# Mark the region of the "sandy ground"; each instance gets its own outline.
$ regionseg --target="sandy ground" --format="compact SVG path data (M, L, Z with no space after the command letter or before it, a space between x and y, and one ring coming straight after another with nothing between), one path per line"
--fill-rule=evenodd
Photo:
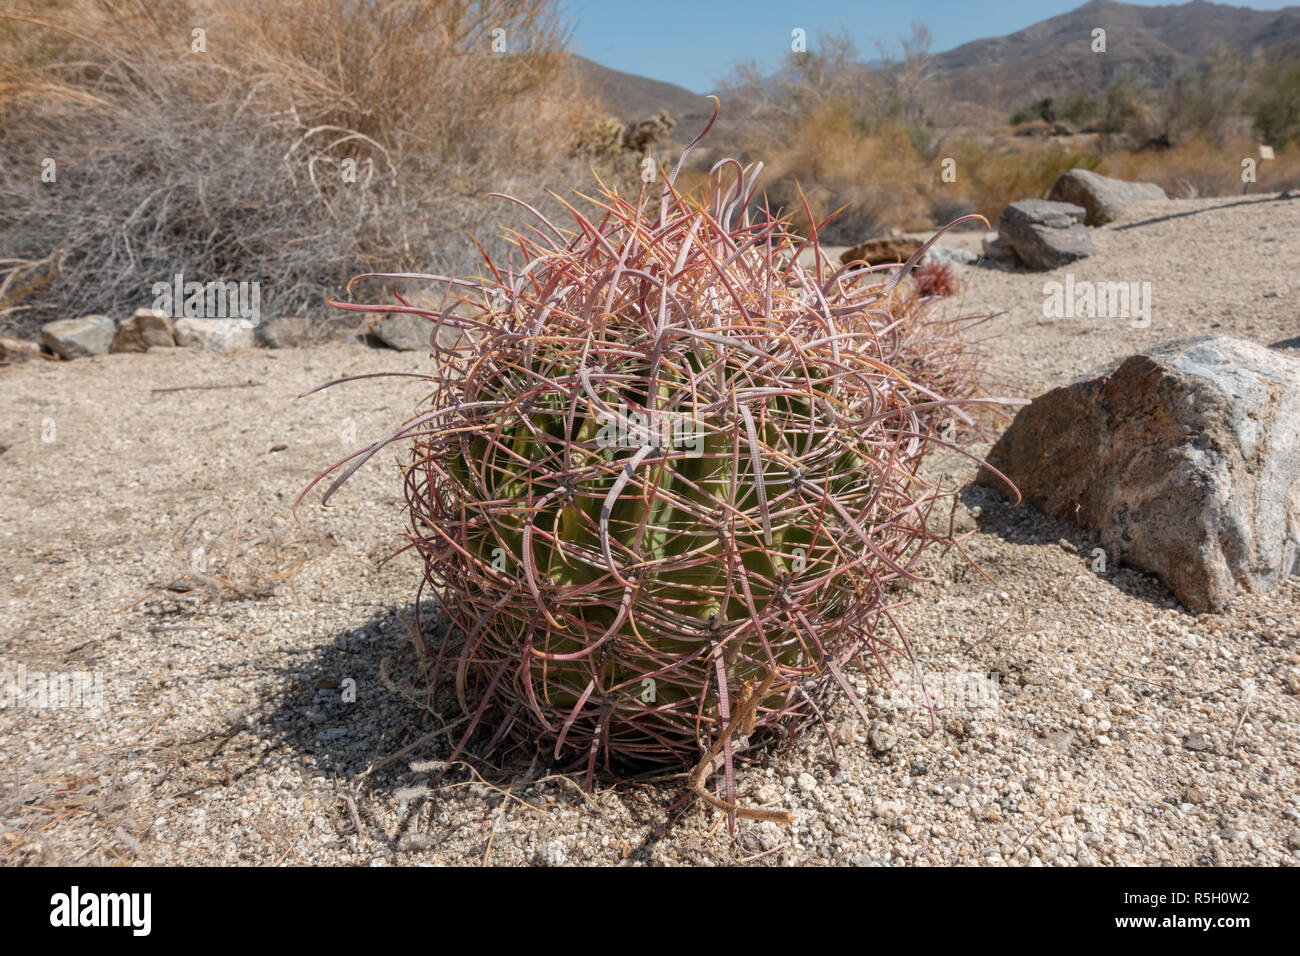
M184 350L12 366L0 373L0 465L4 547L0 551L0 674L91 672L102 684L102 706L0 709L0 860L13 863L644 864L658 863L1087 865L1092 863L1275 864L1300 861L1300 581L1265 599L1241 596L1226 614L1188 615L1153 577L1124 566L1095 570L1088 534L979 489L966 492L957 520L980 529L967 548L992 582L953 552L929 564L937 578L902 615L931 686L941 690L938 731L877 672L857 678L873 712L869 726L842 704L791 748L739 772L744 803L793 810L794 826L741 821L733 838L716 810L681 801L682 781L623 784L587 796L530 752L510 752L426 793L423 763L448 754L447 733L421 709L409 622L419 570L410 554L378 567L401 531L395 449L364 468L326 512L309 502L295 525L288 505L318 470L403 418L421 395L419 384L371 379L298 400L301 391L338 375L421 368L422 356L343 346L219 356ZM967 290L951 308L1006 310L994 342L1005 377L1031 395L1150 342L1214 330L1270 344L1300 336L1300 201L1256 198L1158 202L1095 234L1098 254L1074 266L1075 280L1151 282L1152 321L1044 318L1043 282L1064 276L961 267ZM935 464L957 479L970 470L953 457Z

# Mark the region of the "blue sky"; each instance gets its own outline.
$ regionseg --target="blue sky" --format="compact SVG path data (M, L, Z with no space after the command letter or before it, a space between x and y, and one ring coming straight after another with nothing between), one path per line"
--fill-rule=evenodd
M909 32L913 20L926 24L934 35L933 51L942 51L978 38L1007 34L1082 5L1083 0L916 0L910 3L854 0L610 0L563 0L573 27L576 52L614 68L682 85L699 93L709 93L737 61L755 59L769 72L779 68L790 48L792 29L804 28L811 49L818 33L847 28L865 59L875 58L877 38L892 46ZM1285 7L1287 2L1260 1L1230 5L1269 9Z

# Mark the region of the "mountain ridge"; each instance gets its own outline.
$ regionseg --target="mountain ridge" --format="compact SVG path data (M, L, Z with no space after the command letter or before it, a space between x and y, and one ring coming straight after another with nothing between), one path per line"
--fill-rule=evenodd
M1267 11L1197 0L1175 5L1143 6L1108 0L1091 0L1080 7L1037 22L1013 33L974 40L931 55L931 79L946 101L1004 110L1030 100L1071 95L1098 96L1121 71L1136 70L1155 88L1166 88L1180 70L1197 66L1221 46L1242 56L1257 52L1267 60L1300 58L1300 5ZM614 114L625 120L643 119L666 107L675 120L692 126L712 113L712 100L683 87L613 68L574 54L579 71ZM1092 52L1092 30L1106 30L1106 52Z

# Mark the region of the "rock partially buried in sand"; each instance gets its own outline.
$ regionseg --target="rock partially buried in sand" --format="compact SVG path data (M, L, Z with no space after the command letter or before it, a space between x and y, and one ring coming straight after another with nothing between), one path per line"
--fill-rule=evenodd
M1048 514L1098 532L1108 556L1156 573L1187 608L1200 612L1223 608L1239 585L1253 592L1268 592L1300 566L1300 361L1263 346L1225 336L1204 336L1163 343L1040 396L1022 410L988 455L989 464L1007 474L1028 502ZM1004 483L985 468L976 480L989 487L1006 489Z
M53 321L41 327L41 343L52 352L64 359L72 359L105 354L110 350L116 330L116 323L108 315L90 315L79 318Z
M184 347L199 348L221 352L227 352L254 347L254 334L252 324L242 319L214 319L185 317L175 321L176 344Z
M316 344L321 340L320 329L307 317L275 317L260 323L255 330L255 338L258 345L265 348L292 348Z
M1167 199L1166 192L1154 183L1135 183L1106 177L1091 171L1075 168L1062 173L1053 186L1047 199L1079 205L1085 210L1085 224L1089 226L1103 225L1119 218L1136 202Z
M436 324L424 316L407 313L393 313L385 316L372 330L373 334L388 347L399 350L418 351L432 351L431 338ZM454 347L461 339L463 334L460 329L445 324L438 328L438 341L445 347Z
M170 317L160 309L140 308L118 326L111 347L111 352L143 352L155 347L172 347L176 345L174 328Z
M934 245L927 251L924 261L928 263L935 263L945 265L974 265L980 258L979 254L963 249L939 245Z
M1096 251L1083 221L1085 214L1083 207L1072 204L1036 199L1014 202L1006 208L1000 218L998 228L1000 241L1011 248L1025 265L1034 270L1050 270L1091 255Z
M914 239L889 237L870 239L851 248L843 253L840 258L841 265L858 260L863 260L872 265L903 263L921 247L922 241Z
M372 329L373 334L391 349L409 351L431 351L431 336L434 326L428 319L418 315L402 313L386 314Z
M1015 260L1015 251L994 232L991 232L982 239L982 251L985 258L999 260Z

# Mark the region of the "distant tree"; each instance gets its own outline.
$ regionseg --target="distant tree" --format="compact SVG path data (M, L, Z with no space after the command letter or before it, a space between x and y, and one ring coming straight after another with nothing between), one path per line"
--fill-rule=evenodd
M909 36L899 41L900 55L895 55L884 43L877 43L883 75L889 78L889 96L887 111L891 117L910 125L920 125L925 119L925 92L933 74L933 57L931 51L933 39L930 29L922 23L913 22Z
M1166 111L1166 131L1173 137L1197 136L1212 140L1221 145L1229 137L1240 130L1247 87L1246 65L1240 56L1220 45L1208 59L1198 67L1185 70L1175 76Z
M1255 128L1262 140L1269 145L1279 147L1289 142L1300 142L1300 60L1286 63L1272 64L1264 71L1262 79L1256 86L1251 96L1252 115Z
M1115 140L1126 141L1124 145L1140 147L1168 140L1167 129L1155 105L1156 97L1145 77L1132 68L1125 68L1119 72L1106 89L1102 114L1101 130Z

